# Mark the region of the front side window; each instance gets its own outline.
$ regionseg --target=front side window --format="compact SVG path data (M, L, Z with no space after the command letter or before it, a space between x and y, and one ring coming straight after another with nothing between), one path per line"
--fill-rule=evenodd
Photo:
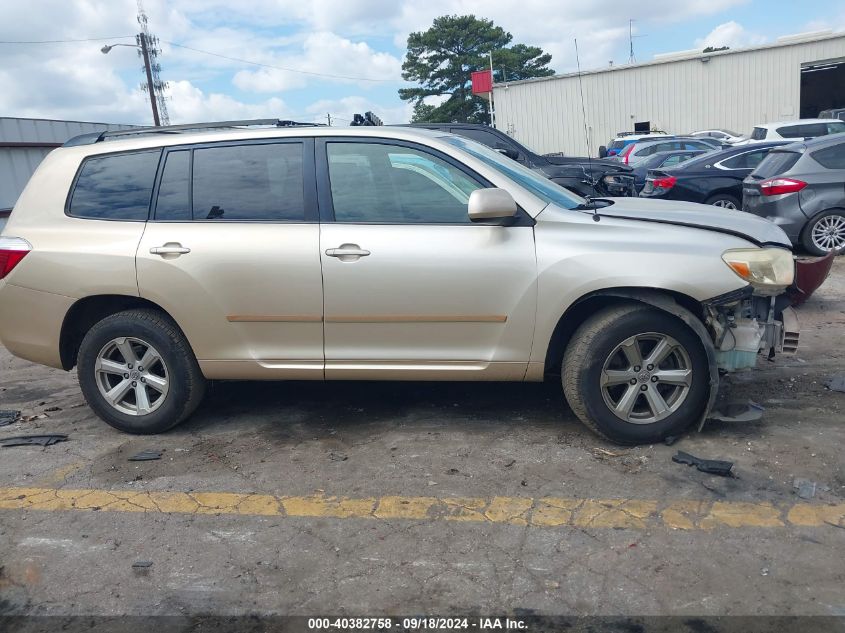
M147 221L152 191L160 155L160 150L140 152L92 157L84 161L71 196L68 208L69 215L83 218L132 221Z
M468 204L470 193L485 186L454 166L430 154L403 146L375 143L350 143L328 142L327 147L329 175L335 218L336 222L362 222L402 224L409 223L469 223Z
M303 164L302 143L269 143L201 148L193 150L192 210L193 220L276 221L301 222L305 220Z

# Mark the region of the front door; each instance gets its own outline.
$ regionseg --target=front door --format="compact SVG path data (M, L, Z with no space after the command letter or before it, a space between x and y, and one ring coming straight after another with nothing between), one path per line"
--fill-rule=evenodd
M172 315L186 335L207 377L274 378L323 378L322 289L312 139L275 139L168 148L162 159L153 215L146 228L136 256L140 295L160 305Z
M318 140L321 224L320 249L324 281L326 378L371 379L523 379L530 354L536 306L536 265L532 221L525 216L513 226L474 224L468 220L467 204L471 191L492 185L447 156L417 145L387 139L355 139Z

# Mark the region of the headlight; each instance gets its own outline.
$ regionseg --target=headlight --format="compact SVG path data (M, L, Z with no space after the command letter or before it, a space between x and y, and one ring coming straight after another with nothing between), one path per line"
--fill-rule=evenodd
M778 294L794 282L794 261L790 251L780 248L755 248L753 249L731 249L722 254L722 258L725 262L737 275L751 284L759 293L770 295Z

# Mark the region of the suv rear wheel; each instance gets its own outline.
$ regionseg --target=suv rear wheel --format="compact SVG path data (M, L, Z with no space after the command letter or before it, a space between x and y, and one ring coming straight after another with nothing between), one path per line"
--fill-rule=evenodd
M93 326L83 339L78 356L77 368L80 386L88 404L97 415L110 425L122 431L137 434L152 434L168 430L192 414L201 401L205 390L205 380L185 337L176 325L164 315L153 310L141 309L121 312L105 318Z
M700 418L708 400L709 374L705 352L696 334L679 319L663 311L643 305L632 304L606 308L578 327L564 354L562 377L564 393L571 408L581 421L595 432L616 443L625 444L651 443L682 432L690 423Z

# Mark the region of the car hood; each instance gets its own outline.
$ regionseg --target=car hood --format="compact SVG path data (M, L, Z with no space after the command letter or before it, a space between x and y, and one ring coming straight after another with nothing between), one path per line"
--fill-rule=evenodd
M595 210L601 216L605 216L685 226L724 233L740 237L759 245L776 245L791 248L791 242L781 228L766 219L741 211L729 210L703 204L641 198L612 198L612 204ZM594 213L585 209L584 213Z

